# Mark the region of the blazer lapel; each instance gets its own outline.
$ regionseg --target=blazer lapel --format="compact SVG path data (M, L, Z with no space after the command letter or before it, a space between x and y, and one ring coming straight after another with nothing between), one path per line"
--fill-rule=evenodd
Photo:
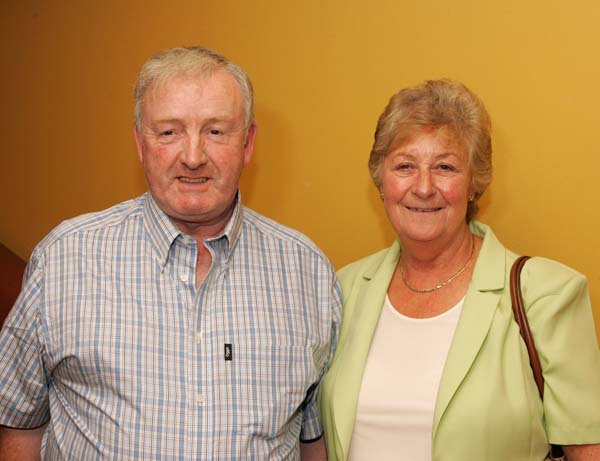
M378 263L366 268L361 275L362 279L356 293L351 293L349 299L345 300L345 308L349 309L348 316L344 316L344 324L349 325L348 330L341 333L337 354L345 358L344 363L337 364L337 372L336 381L339 389L333 397L335 425L340 446L336 447L342 452L342 460L347 458L356 417L356 408L362 382L362 378L369 350L378 322L389 283L395 269L399 254L399 246L396 241L388 251L383 260Z
M472 229L475 234L485 234L484 241L475 268L470 286L467 293L460 318L453 338L440 383L434 412L433 435L434 440L440 423L449 404L477 356L491 326L505 283L506 251L487 226L477 223L472 223Z

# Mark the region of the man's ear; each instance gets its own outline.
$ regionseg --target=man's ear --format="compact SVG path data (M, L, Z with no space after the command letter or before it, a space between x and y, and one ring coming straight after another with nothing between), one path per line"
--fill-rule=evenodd
M134 122L133 128L133 132L137 150L138 158L141 164L145 163L144 162L143 157L143 148L140 134L138 133L138 129L136 124Z
M256 138L257 130L258 129L257 125L254 121L248 129L244 146L244 161L243 163L244 167L248 165L252 156L254 148L254 143Z

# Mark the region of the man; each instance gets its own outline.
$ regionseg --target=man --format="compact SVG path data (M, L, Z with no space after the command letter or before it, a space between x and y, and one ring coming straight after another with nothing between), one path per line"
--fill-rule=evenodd
M0 334L0 425L0 459L42 459L59 460L138 460L161 459L243 460L326 459L316 404L316 392L333 353L340 319L340 293L331 265L315 245L300 233L282 226L242 206L238 188L241 172L251 159L256 133L251 82L241 68L213 51L202 48L176 48L154 55L143 67L136 86L135 140L150 192L99 213L81 216L57 226L35 249L27 269L23 290Z

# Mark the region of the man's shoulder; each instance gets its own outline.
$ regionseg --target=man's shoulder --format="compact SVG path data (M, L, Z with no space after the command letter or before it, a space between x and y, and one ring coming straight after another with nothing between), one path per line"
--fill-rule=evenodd
M259 213L247 207L244 207L244 225L247 232L251 232L259 234L267 239L280 242L287 245L291 245L319 255L325 257L322 251L311 239L301 232L278 222Z
M116 227L125 225L132 220L139 219L143 212L143 196L128 200L101 211L87 213L63 221L50 232L37 246L33 253L39 253L44 251L58 242L74 238L84 237L99 230L106 230Z

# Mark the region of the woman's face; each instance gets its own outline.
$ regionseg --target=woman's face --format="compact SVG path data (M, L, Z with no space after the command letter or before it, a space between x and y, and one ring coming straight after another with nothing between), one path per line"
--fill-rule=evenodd
M471 176L467 153L449 128L441 127L419 131L391 149L384 159L381 170L383 201L387 215L400 240L404 243L411 242L424 242L449 243L467 229L465 219L471 182Z

